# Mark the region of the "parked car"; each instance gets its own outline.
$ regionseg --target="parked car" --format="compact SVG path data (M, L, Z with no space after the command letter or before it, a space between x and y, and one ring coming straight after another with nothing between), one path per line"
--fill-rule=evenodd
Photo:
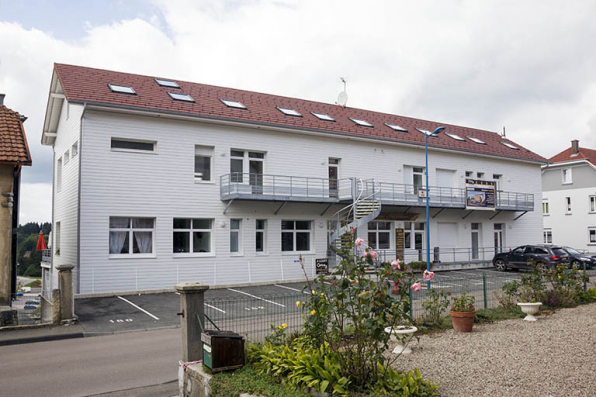
M596 257L591 257L584 253L582 253L575 249L571 247L563 246L562 249L568 254L570 258L569 260L570 266L579 269L583 269L583 266L585 263L586 269L591 269L596 266Z
M516 248L510 251L496 254L493 259L493 265L497 271L504 271L508 269L531 269L532 260L538 269L544 272L548 269L556 266L561 263L568 265L569 261L569 255L560 246L540 245L525 245Z
M28 304L27 303L24 307L25 310L31 310L39 308L37 307L39 306Z

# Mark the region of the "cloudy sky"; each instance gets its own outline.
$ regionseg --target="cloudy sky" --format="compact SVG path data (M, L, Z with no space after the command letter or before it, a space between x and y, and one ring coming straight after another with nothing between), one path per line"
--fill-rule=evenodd
M52 147L41 146L40 138L53 64L57 62L167 77L333 103L343 87L339 77L347 78L350 106L501 132L506 125L507 137L547 158L570 146L570 139L579 139L581 146L596 148L596 53L592 47L596 32L596 1L475 1L430 1L222 0L205 1L199 0L0 0L0 93L6 93L5 105L29 117L25 125L34 165L24 170L21 222L51 220Z

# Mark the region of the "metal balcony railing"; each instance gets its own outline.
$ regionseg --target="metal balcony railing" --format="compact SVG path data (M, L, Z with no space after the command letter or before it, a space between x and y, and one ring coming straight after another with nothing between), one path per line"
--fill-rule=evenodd
M52 257L51 249L46 249L42 251L42 262L46 262L51 263Z
M286 201L321 202L338 202L352 199L352 179L331 179L293 176L239 173L232 173L220 176L220 191L222 200L240 199Z

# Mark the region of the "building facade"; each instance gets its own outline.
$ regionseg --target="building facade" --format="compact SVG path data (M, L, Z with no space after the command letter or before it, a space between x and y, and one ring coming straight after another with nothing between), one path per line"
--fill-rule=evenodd
M573 140L570 147L550 159L550 164L543 166L542 174L543 188L542 209L544 221L543 242L568 246L596 254L596 150L580 148L578 140Z
M192 280L214 285L298 279L314 274L317 259L336 259L330 248L329 234L344 220L336 214L359 199L372 198L383 208L375 219L355 231L386 259L400 257L409 262L425 257L425 200L419 191L424 187L425 156L423 131L434 131L438 123L314 102L172 80L57 64L54 70L42 143L54 147L53 264L76 263L77 292L84 293L169 289L178 282ZM445 134L429 138L430 235L433 258L443 263L491 260L494 252L514 245L541 242L542 216L535 207L541 203L541 157L493 132L446 125ZM494 181L496 205L493 211L466 209L466 180Z

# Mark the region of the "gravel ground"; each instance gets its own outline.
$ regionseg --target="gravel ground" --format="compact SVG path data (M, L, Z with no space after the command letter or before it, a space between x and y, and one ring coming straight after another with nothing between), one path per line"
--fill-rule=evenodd
M456 333L452 330L443 333L421 336L419 343L411 342L413 353L399 358L394 366L401 370L420 369L422 376L437 382L441 396L488 396L497 397L514 396L518 397L531 396L596 396L596 303L569 309L562 309L549 316L541 316L537 322L527 322L520 319L503 321L480 326L476 324L472 333Z

